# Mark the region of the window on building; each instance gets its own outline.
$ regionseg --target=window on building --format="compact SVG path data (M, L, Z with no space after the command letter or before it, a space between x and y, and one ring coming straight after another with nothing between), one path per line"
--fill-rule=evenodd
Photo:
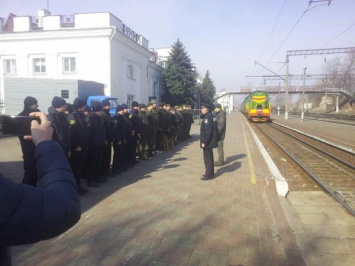
M33 72L36 73L46 73L46 62L45 58L34 58L33 61Z
M15 74L17 73L16 66L16 60L14 59L7 59L5 60L4 61L4 73L7 74Z
M132 103L134 100L134 95L127 95L127 104L129 107L130 109L132 107Z
M63 65L63 72L76 72L76 58L74 57L63 57L62 63Z
M134 79L134 69L132 65L129 65L127 71L127 78L132 79Z
M65 99L69 99L69 90L61 90L61 97Z

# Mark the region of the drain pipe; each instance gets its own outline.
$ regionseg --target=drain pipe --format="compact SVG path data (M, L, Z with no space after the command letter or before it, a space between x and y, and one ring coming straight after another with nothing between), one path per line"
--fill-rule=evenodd
M112 30L112 31L111 35L109 41L110 43L114 37L115 36L117 32L117 28L115 26L111 26Z

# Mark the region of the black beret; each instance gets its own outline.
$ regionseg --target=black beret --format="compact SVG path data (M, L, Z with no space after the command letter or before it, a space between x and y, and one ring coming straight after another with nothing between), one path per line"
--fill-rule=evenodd
M104 99L103 101L102 99L102 107L111 106L110 101L108 99Z
M102 111L102 104L99 102L96 101L92 103L92 111L95 112Z
M146 105L144 104L139 104L139 109L144 108L146 108Z
M125 109L123 106L124 105L117 105L116 109L116 113L117 112L121 111Z
M29 96L25 98L24 103L25 106L28 107L32 106L38 103L36 98Z
M137 101L133 101L132 103L132 107L138 107L139 105Z
M55 96L52 101L52 105L54 108L58 108L62 107L66 105L66 101L62 98L57 96Z
M81 108L86 105L85 100L81 98L75 98L74 102L73 103L75 109L77 109Z
M90 112L91 110L91 108L87 105L85 105L84 112Z

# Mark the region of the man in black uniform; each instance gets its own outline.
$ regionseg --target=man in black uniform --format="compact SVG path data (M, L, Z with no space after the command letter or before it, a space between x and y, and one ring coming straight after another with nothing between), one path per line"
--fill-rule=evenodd
M88 157L88 187L97 187L100 185L97 183L104 183L108 181L108 178L104 176L103 163L104 150L106 139L105 125L104 124L102 106L100 102L94 102L92 105L92 116L90 122L89 134Z
M31 140L27 140L21 135L19 138L23 155L24 176L23 177L22 184L27 184L33 186L37 186L38 177L37 176L37 170L35 157L34 153L35 149L35 145ZM24 108L22 112L17 115L22 116L27 116L33 112L39 112L37 99L33 97L29 96L24 99Z
M112 155L112 144L113 140L114 128L111 115L110 114L111 104L109 100L106 99L102 101L103 118L105 123L106 140L105 144L104 149L103 159L102 159L104 175L107 176L112 176L110 172L111 159Z
M211 112L212 106L208 104L201 104L201 116L200 139L200 146L203 150L203 154L204 162L206 170L204 175L201 178L201 180L205 180L212 179L214 176L213 148L217 148L218 137L218 133L216 120L214 116Z
M152 157L153 156L154 144L155 123L156 121L153 112L153 104L154 103L150 102L145 106L147 106L146 117L147 115L148 123L147 139L148 153L148 157Z
M66 108L66 102L62 97L55 96L52 101L52 106L49 107L47 117L50 122L50 124L53 129L53 140L58 142L61 146L68 159L71 155L71 136L70 132L69 123L67 119L67 115L65 114Z
M133 142L134 136L134 132L132 128L132 122L130 118L129 109L127 105L128 104L122 103L123 111L123 117L125 121L126 131L127 129L126 137L126 141L124 145L124 155L123 159L124 161L124 165L128 167L133 167L136 163L140 162L134 158L133 157L131 161L131 153Z
M139 105L137 101L133 101L132 103L132 107L130 112L129 117L131 121L131 123L133 134L132 141L130 149L130 153L129 158L130 158L130 162L135 163L137 163L136 157L136 153L138 141L138 139L141 133L142 128L140 119L138 115L138 113Z
M139 108L138 115L140 119L141 127L141 132L137 148L138 148L139 158L141 160L145 160L147 159L146 154L147 139L149 132L149 123L148 118L146 114L146 105L144 104L139 104Z
M121 104L116 107L117 114L114 116L113 121L114 128L113 147L114 151L112 167L112 172L115 176L116 175L120 174L122 171L126 171L128 166L124 164L124 146L126 142L126 132L127 134L126 122L124 116L124 108Z
M83 195L89 191L82 187L80 181L82 175L83 175L86 163L87 151L88 144L89 140L89 130L86 121L86 117L84 113L86 106L85 100L77 97L74 101L73 106L74 111L68 115L68 119L70 127L71 137L71 156L69 160L76 182L78 190L79 195Z

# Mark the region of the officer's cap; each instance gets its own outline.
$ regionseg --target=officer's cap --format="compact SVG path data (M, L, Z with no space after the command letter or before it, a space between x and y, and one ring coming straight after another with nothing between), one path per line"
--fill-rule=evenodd
M204 108L206 108L211 109L212 107L210 104L206 103L202 103L201 105L201 109Z

